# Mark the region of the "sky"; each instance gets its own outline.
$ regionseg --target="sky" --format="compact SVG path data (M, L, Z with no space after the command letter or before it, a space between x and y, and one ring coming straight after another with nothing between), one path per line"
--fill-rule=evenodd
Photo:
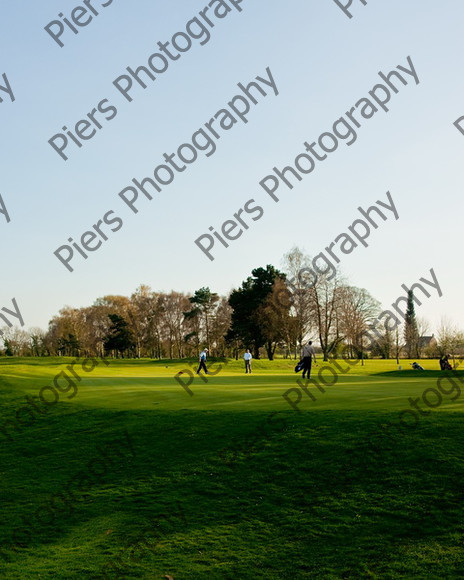
M64 306L83 307L108 294L130 295L142 283L156 290L193 292L204 285L223 295L241 284L254 268L271 264L281 268L283 255L296 245L315 257L362 217L358 208L366 209L391 195L399 218L389 214L350 254L340 253L340 268L351 284L368 290L386 308L422 277L432 281L432 268L443 296L434 287L416 310L435 332L443 316L464 329L463 272L461 265L462 177L464 136L453 123L464 114L464 70L462 65L464 5L461 0L382 0L352 1L350 19L339 5L347 5L349 0L293 0L287 4L273 0L228 0L230 13L213 0L207 13L208 0L152 1L94 0L90 2L97 16L77 0L48 0L34 3L0 1L1 86L6 75L15 99L1 90L0 118L2 127L0 192L11 222L0 213L2 275L0 306L10 308L15 297L27 327L43 327ZM412 61L418 80L403 72L407 85L395 80L399 92L391 92L387 113L380 107L369 119L358 116L357 138L350 146L345 139L299 181L293 176L291 189L278 179L277 203L259 183L287 166L295 167L295 158L339 120L383 81L378 74L406 69ZM183 171L173 170L173 182L151 191L151 201L140 190L134 213L119 193L150 176L184 143L184 155L198 155ZM239 83L246 86L257 78L273 79L276 89L261 82L266 97L257 92L245 119L225 130L216 119L215 153L205 148L205 123L234 112L228 103L245 108ZM214 236L211 261L194 241L221 228L239 211L249 227L226 247ZM150 56L161 51L158 42L171 46L166 71L154 73L143 88L126 70L147 67ZM102 234L87 235L86 260L68 240L77 243L100 222ZM64 146L63 129L84 134L77 145L69 135L63 158L56 149ZM86 26L74 24L77 35L61 20L65 18L73 25L72 14L82 22L93 16ZM209 35L191 23L192 38L186 35L187 23L197 16ZM53 254L60 248L66 262L72 249L71 271ZM262 212L248 213L243 209L250 199ZM133 83L126 98L122 92L131 78ZM157 175L166 182L169 174L162 168ZM150 61L161 71L162 58Z

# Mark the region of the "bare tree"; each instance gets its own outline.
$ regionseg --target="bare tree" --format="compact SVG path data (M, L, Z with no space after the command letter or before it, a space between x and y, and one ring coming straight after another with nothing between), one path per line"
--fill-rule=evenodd
M425 318L421 317L417 317L417 324L418 338L417 353L419 358L422 358L425 349L428 345L423 340L427 334L430 330L430 326L428 322Z
M313 324L313 314L312 310L313 304L309 290L316 281L316 276L314 272L311 268L311 262L309 256L305 255L300 248L295 247L283 257L283 261L284 271L287 276L287 287L290 294L290 314L294 320L293 326L295 357L302 347L304 340L311 331ZM283 291L279 297L279 302L288 303L288 295Z
M297 321L300 348L305 336L311 333L317 336L323 355L324 360L328 360L329 354L335 351L343 339L340 326L340 309L342 296L340 289L346 285L339 271L325 263L326 269L321 270L310 256L306 255L298 248L293 248L284 258L288 274L287 285L291 292L292 304L292 311Z
M372 346L372 354L381 356L383 359L387 359L391 358L393 351L395 347L395 341L396 337L393 331L386 324L383 330L376 329L376 333L377 337Z
M228 301L228 297L220 297L220 298L214 313L211 317L211 328L210 333L212 345L212 352L218 356L225 356L226 346L226 342L225 338L230 327L232 313L232 309Z
M168 294L164 295L162 299L163 309L162 317L168 338L170 357L173 358L174 348L178 358L182 358L185 354L184 350L186 345L184 339L187 332L187 326L185 320L184 312L190 307L189 297L182 293L172 291Z
M323 355L324 361L328 360L329 354L335 351L344 338L341 333L339 316L341 304L341 294L339 290L345 284L339 272L332 276L325 274L319 275L315 284L308 290L311 301L311 307L312 323L318 335L320 345Z
M397 325L395 329L395 337L394 348L396 360L397 364L399 364L400 355L403 348L404 348L404 344L402 340L403 334L405 333L400 331L400 326L402 325Z
M5 353L9 356L25 356L30 355L31 351L30 335L27 331L15 326L10 327L4 327L1 329L2 333L1 337L5 348Z
M449 355L453 357L453 368L456 368L456 364L455 357L463 351L464 347L464 333L456 328L457 327L448 320L445 316L441 320L437 338L437 349L440 355L440 356Z
M34 327L29 329L28 334L29 334L30 346L32 356L44 356L46 353L45 339L46 333L44 330L38 327Z
M364 340L365 333L370 325L376 320L380 311L380 302L375 299L366 289L349 286L343 286L338 289L339 326L339 330L347 341L351 349L350 356L363 357L364 347Z
M151 319L154 309L154 297L150 287L146 285L140 285L132 295L130 301L130 305L128 309L128 319L130 323L130 328L133 334L135 341L136 354L139 359L150 346L150 339Z

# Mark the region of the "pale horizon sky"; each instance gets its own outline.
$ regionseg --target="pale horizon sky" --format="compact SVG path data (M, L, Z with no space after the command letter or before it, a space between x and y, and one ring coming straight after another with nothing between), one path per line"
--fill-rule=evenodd
M272 0L244 0L222 20L208 12L215 25L206 44L192 38L192 47L144 89L134 82L129 103L112 83L130 67L148 66L148 58L168 41L207 6L207 0L178 0L175 5L141 0L131 3L91 0L99 14L76 34L65 26L62 49L43 28L62 13L66 19L83 1L49 0L27 6L1 1L0 44L3 53L0 75L6 74L16 101L0 90L0 113L4 136L0 146L3 163L0 192L12 221L8 224L0 213L3 282L0 289L0 307L11 308L11 298L16 298L27 327L46 326L63 306L83 307L108 294L129 295L142 283L156 290L193 292L204 285L224 295L250 275L252 269L270 264L280 268L283 255L296 245L315 257L361 216L357 207L368 208L390 192L400 218L396 221L391 213L352 254L343 256L339 267L352 285L367 289L386 309L403 293L402 289L435 272L444 296L433 290L415 314L428 320L434 333L443 316L464 329L463 274L459 267L462 199L461 191L464 137L452 124L464 114L464 77L459 74L464 41L459 27L464 15L464 5L457 0L367 1L352 0L352 20L331 0L295 0L287 6ZM403 73L408 83L391 96L388 112L380 110L369 119L358 116L357 140L349 147L344 141L291 190L281 183L276 204L259 184L274 168L283 169L305 150L304 142L313 143L381 81L379 74L407 67L410 56L420 83ZM148 200L140 192L135 215L117 194L137 180L153 177L153 170L184 143L241 92L238 86L266 76L269 68L279 93L262 83L268 94L250 107L247 124L240 121L229 130L220 129L214 154L198 151L198 159ZM116 233L101 224L108 239L85 260L76 250L71 274L52 252L89 231L111 210L124 224ZM216 238L214 262L209 260L193 242L212 227L218 232L252 198L264 215L256 221L244 211L249 228L225 249ZM109 121L102 112L93 114L102 126L80 148L69 139L66 162L47 142L65 126L71 131L106 99L101 108L114 106L118 113Z

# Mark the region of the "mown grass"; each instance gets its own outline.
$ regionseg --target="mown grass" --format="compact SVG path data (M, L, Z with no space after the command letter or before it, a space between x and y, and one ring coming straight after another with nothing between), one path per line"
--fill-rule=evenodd
M401 411L410 408L408 397L420 397L426 389L436 388L440 376L437 361L425 361L426 372L413 372L404 360L401 372L394 361L370 361L355 366L322 393L312 386L316 402L304 395L297 414L281 395L297 384L292 361L254 361L252 377L244 375L242 361L230 361L206 383L195 376L190 397L173 378L178 371L190 367L183 361L112 361L108 368L102 364L81 378L76 396L68 400L63 392L59 402L19 432L10 429L11 441L1 434L2 506L0 525L0 566L2 577L14 579L51 578L75 579L102 577L102 570L119 557L120 573L107 573L110 578L190 579L371 578L456 578L464 576L463 548L464 532L462 500L464 477L462 396L453 401L445 394L441 404L419 420L416 429L392 430L392 437L371 435L382 432L380 425L398 424ZM1 424L12 418L25 403L25 396L35 397L70 360L0 359Z

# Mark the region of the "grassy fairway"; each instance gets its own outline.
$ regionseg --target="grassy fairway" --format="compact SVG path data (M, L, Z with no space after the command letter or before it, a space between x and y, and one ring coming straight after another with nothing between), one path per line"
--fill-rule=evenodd
M420 409L431 410L421 401L424 393L432 405L438 402L430 388L437 389L438 361L426 361L425 373L413 372L405 361L401 372L394 361L366 361L365 366L357 365L322 392L310 385L315 401L303 393L299 413L293 410L281 395L297 384L292 361L254 361L252 376L244 375L241 361L230 361L206 383L195 376L191 397L173 378L177 372L188 367L185 362L115 361L86 373L76 364L78 394L69 400L72 389L59 394L59 403L46 409L41 402L32 413L20 411L21 432L6 424L26 403L25 396L36 402L40 390L71 362L60 359L0 360L1 423L12 440L1 433L2 497L0 576L11 579L53 578L74 579L108 577L162 579L168 574L176 580L202 579L371 578L454 578L464 576L463 547L464 535L462 497L464 479L463 402L457 391L442 395L442 401L412 427L409 398L421 398ZM398 430L400 416L409 427ZM52 399L51 391L44 391L47 401ZM382 424L392 437L382 434ZM61 378L61 388L70 386Z

